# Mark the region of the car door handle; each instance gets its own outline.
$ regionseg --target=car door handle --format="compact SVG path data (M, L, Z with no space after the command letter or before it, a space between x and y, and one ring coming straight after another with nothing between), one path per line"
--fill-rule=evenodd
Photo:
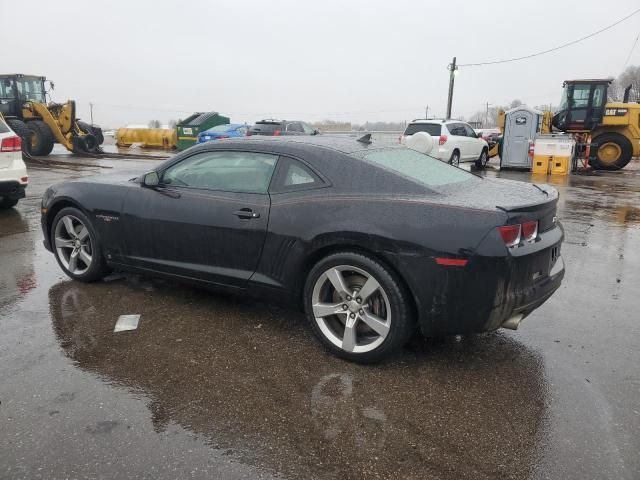
M234 212L234 216L235 215L242 219L255 219L260 218L260 214L256 212L254 212L249 208L244 208Z

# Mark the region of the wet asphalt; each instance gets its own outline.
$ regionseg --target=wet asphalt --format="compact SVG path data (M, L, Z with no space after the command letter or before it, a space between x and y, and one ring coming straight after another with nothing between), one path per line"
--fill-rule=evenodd
M328 355L313 337L299 312L134 275L112 276L103 282L87 285L68 280L42 244L39 216L39 200L46 186L65 179L98 174L112 170L142 172L156 163L148 160L83 160L84 164L108 167L32 167L27 197L14 209L0 213L0 478L151 478L252 478L553 479L639 479L640 470L640 162L618 172L534 180L554 183L561 193L559 217L567 231L563 251L567 271L562 288L515 331L414 342L385 363L369 367L351 364ZM112 333L119 314L142 314L136 331ZM490 169L484 174L531 181L531 174Z

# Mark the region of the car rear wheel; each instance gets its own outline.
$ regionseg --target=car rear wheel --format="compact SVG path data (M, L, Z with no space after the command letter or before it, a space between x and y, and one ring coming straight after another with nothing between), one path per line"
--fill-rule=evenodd
M368 363L379 361L404 345L415 331L415 327L410 301L404 289L392 273L377 261L368 256L353 252L343 252L328 256L315 265L309 274L305 285L304 300L306 314L314 332L323 344L332 352L338 356L355 362Z
M51 243L56 259L63 270L70 278L85 282L92 282L100 279L109 273L102 254L102 250L96 233L88 219L80 209L72 207L67 207L58 212L53 221L51 232Z
M460 154L458 150L454 150L448 163L454 166L459 166L460 160Z
M488 154L486 149L483 149L481 154L479 158L475 161L475 164L476 168L480 169L484 169L485 168L488 161Z

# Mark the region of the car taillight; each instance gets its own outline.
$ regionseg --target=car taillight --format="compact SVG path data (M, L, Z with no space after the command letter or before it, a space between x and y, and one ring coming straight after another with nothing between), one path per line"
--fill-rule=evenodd
M440 135L439 140L439 145L444 145L447 141L448 138L447 135Z
M0 145L0 152L12 152L21 151L21 146L22 142L20 136L13 136L2 139Z
M274 136L280 136L281 132L281 130L277 129L275 129L273 133Z
M25 184L29 183L28 182L28 176L25 176L20 178L20 183Z
M522 236L524 241L531 242L535 240L537 236L538 228L538 221L525 222L527 223L522 224Z
M509 225L497 227L506 246L510 248L515 246L520 243L521 233L521 224L515 225Z

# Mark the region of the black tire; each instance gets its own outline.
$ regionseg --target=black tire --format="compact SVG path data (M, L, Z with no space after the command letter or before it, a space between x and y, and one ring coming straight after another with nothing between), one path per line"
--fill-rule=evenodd
M78 121L77 123L81 130L86 133L94 136L97 143L97 146L101 145L104 141L104 136L100 127L94 126L82 121Z
M487 163L488 163L488 150L485 148L483 148L482 152L479 158L475 161L475 165L477 169L483 169L485 168Z
M31 138L32 132L22 120L14 119L7 119L6 122L11 129L21 138L22 142L22 151L25 153L30 153Z
M74 207L66 207L59 211L52 222L51 231L49 232L51 245L56 259L58 263L67 276L75 280L88 283L96 281L101 279L109 273L109 269L104 258L102 248L96 232L88 218L82 211ZM91 245L91 253L92 259L91 264L86 271L80 274L76 274L70 271L65 265L61 259L56 244L55 234L57 225L63 218L69 216L73 216L87 228Z
M624 136L618 133L605 133L594 138L591 142L598 145L592 154L589 160L592 167L597 170L618 170L623 168L628 164L632 157L633 149L631 142ZM607 147L607 144L617 145L619 152L619 157L613 161L609 159L601 158L601 147Z
M455 166L459 166L460 162L460 153L457 149L453 151L448 163L451 165Z
M314 333L325 347L336 356L358 363L372 363L380 361L405 345L414 333L416 328L411 301L408 293L393 273L375 259L360 253L345 251L327 256L318 262L311 270L306 279L303 298L306 317ZM360 269L375 279L388 299L390 321L386 335L381 343L371 350L364 352L350 352L333 343L323 332L313 312L313 293L317 282L322 282L321 276L333 267L348 266ZM371 308L369 304L365 301L362 305L365 309Z
M18 203L19 199L12 198L8 197L0 197L0 209L6 209L14 207Z
M30 154L37 156L45 156L50 154L53 148L55 142L53 133L49 127L44 121L38 120L32 120L27 123L27 126L31 131Z

